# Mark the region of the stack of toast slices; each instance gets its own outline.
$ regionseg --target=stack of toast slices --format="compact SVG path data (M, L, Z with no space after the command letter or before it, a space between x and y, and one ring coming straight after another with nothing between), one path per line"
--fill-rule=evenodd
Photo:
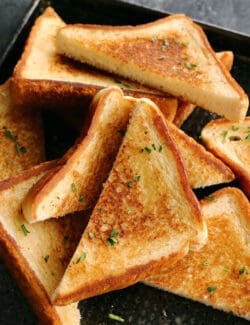
M81 317L77 304L80 300L127 287L140 281L144 283L203 303L250 320L250 208L249 199L250 171L250 121L246 114L248 106L248 97L229 72L233 62L233 53L229 51L217 53L213 51L202 29L185 15L175 15L147 24L135 26L67 25L51 8L47 8L34 24L21 57L10 80L0 87L1 152L0 173L0 254L43 324L80 325ZM46 161L41 111L47 108L53 109L78 130L80 135L73 146L57 160ZM179 128L192 112L196 105L225 117L209 122L200 133L203 146ZM215 185L221 188L198 200L195 190L208 190ZM231 185L239 179L238 188Z

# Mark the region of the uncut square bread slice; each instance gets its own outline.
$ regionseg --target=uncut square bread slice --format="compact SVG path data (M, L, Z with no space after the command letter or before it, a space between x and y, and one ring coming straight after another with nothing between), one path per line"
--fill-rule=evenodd
M45 174L49 169L57 167L57 162L54 161L42 164L21 173L17 176L9 179L0 183L0 239L1 255L13 276L16 280L24 295L29 301L37 315L41 324L66 325L80 325L80 313L77 307L77 303L62 307L58 307L51 304L49 297L55 289L58 284L79 240L85 225L87 218L72 216L58 220L52 220L31 225L26 223L21 211L21 203L29 188Z
M248 106L248 99L247 95L217 58L201 28L185 15L177 14L147 24L134 26L110 26L77 24L64 27L57 33L56 45L59 53L104 70L123 76L172 95L233 120L242 121L246 114Z
M230 312L236 315L250 320L250 205L248 200L242 192L238 189L229 187L217 191L201 202L201 206L202 214L207 222L208 232L208 243L202 247L200 251L190 253L174 265L169 267L164 268L159 272L151 275L144 281L148 284L197 301L201 302L214 308Z
M159 110L152 102L145 99L138 102L132 113L128 128L107 181L92 214L78 246L62 279L52 296L53 303L62 305L85 298L128 286L144 278L149 273L165 264L169 265L175 262L187 253L189 249L199 249L206 241L206 226L200 215L199 204L189 185L182 161L174 144L169 135L168 128L162 115Z

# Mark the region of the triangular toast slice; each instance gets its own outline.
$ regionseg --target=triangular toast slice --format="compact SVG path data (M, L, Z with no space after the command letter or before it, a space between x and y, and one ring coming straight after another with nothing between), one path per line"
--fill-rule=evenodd
M44 134L41 115L39 111L31 111L29 107L24 107L21 109L17 109L11 102L9 86L9 81L6 81L4 84L0 85L0 180L6 179L45 160Z
M73 253L82 233L85 221L83 217L71 216L57 220L52 220L32 225L27 224L21 212L21 203L29 188L43 176L48 170L57 166L57 162L49 162L32 168L22 173L15 177L0 183L0 238L1 254L15 279L32 306L42 324L69 325L80 325L80 313L75 303L64 307L53 306L50 301L49 297L55 289Z
M119 88L112 87L108 89L100 91L94 98L92 105L92 109L95 113L89 130L87 136L80 139L74 149L70 149L64 164L61 168L54 170L47 175L31 189L23 203L23 210L25 217L30 223L54 217L59 217L75 211L84 210L89 208L93 208L101 191L103 183L107 177L120 146L123 135L126 129L130 114L137 103L144 100L125 96ZM177 146L186 166L190 184L195 188L228 182L234 179L234 176L230 169L187 135L172 124L169 124L171 135Z
M158 273L150 275L145 282L148 284L206 304L218 309L233 313L239 316L250 320L250 207L249 202L242 192L238 189L234 188L225 188L216 192L205 199L201 203L202 214L207 222L208 232L208 243L199 251L195 252L191 252L173 266L164 268Z
M178 107L173 122L176 126L181 127L182 125L192 113L196 106L196 105L183 101L179 100L178 103ZM217 52L216 55L217 59L219 59L228 71L230 71L232 67L234 58L234 55L232 51L224 51L222 52Z
M77 248L65 273L58 287L52 296L52 300L55 304L62 305L81 299L128 286L142 279L153 270L158 269L164 264L171 264L187 253L189 248L196 249L206 242L206 226L201 217L198 203L189 185L183 165L177 150L170 136L164 118L157 107L151 101L139 101L133 111L127 131L110 174Z
M66 26L58 32L56 42L58 52L69 57L107 71L115 73L180 98L210 111L223 115L227 118L238 121L242 121L246 114L248 106L248 99L247 95L217 58L201 28L185 15L177 14L146 24L134 26L112 26L75 24Z
M207 148L217 156L229 166L235 173L239 178L241 182L243 188L246 194L250 197L250 117L246 117L244 121L240 123L233 123L224 119L220 119L209 122L203 129L201 133L201 137Z
M183 131L175 126L173 123L166 121L170 132L171 136L175 142L177 148L180 154L187 172L188 178L190 184L193 189L202 188L209 186L218 184L232 182L235 178L234 174L230 168L208 151L201 145Z
M78 107L83 108L90 99L101 89L110 86L118 86L122 88L126 94L136 97L147 97L151 99L159 106L169 119L173 120L177 106L177 100L174 98L155 90L144 87L137 83L125 80L114 75L110 75L104 72L99 72L83 65L78 64L57 54L55 44L55 38L59 29L66 25L63 21L52 8L48 7L44 12L36 21L31 31L21 58L15 68L12 81L12 94L13 100L18 107L23 106L39 107L40 108L47 107L56 108L60 105L60 110L64 109L69 110L71 109L78 110Z

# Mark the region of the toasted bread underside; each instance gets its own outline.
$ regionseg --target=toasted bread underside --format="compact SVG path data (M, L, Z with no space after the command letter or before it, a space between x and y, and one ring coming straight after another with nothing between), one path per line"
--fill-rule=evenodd
M155 269L159 269L164 263L171 264L187 253L190 247L195 250L206 241L206 226L201 218L198 203L188 183L184 168L175 146L171 139L163 116L155 105L150 101L145 99L137 102L136 106L132 113L129 125L110 174L91 216L80 242L68 267L58 287L51 298L53 302L60 305L106 292L128 286L140 280Z
M34 112L27 107L19 110L13 105L10 98L9 81L8 81L1 85L0 86L0 165L0 181L15 175L23 170L27 169L45 160L44 136L42 122L40 114L38 111Z
M110 72L116 73L149 86L181 98L186 101L192 103L233 120L243 120L246 114L248 106L248 97L226 69L217 58L201 28L185 15L177 14L144 25L132 26L74 25L68 25L60 30L57 35L56 42L58 52L72 58Z
M158 274L151 275L144 281L148 284L206 304L218 309L233 313L250 321L250 209L249 201L239 189L233 188L225 188L218 191L213 194L213 201L203 200L201 206L203 215L207 223L208 231L208 243L199 251L190 253L174 265L161 270Z
M207 148L217 156L229 166L235 173L239 178L241 182L243 188L246 194L250 197L250 117L246 117L244 121L240 123L233 123L224 119L220 119L209 122L203 129L201 133L201 137Z
M58 221L54 220L33 225L28 225L22 215L21 210L21 203L29 188L36 182L49 170L56 167L57 162L49 162L33 168L22 173L15 177L0 183L0 240L3 256L6 264L18 283L24 294L33 307L39 318L41 324L69 324L80 324L80 314L76 304L72 304L64 307L56 307L51 304L49 297L57 285L74 251L83 230L83 222L84 218L71 217L63 218Z
M134 82L125 80L106 73L97 71L67 59L57 54L55 44L55 38L59 29L66 25L63 21L52 8L47 8L43 14L37 19L32 29L22 56L14 71L14 77L12 80L12 94L13 100L17 106L21 106L28 105L34 107L50 107L55 108L59 105L61 109L64 108L68 109L72 108L77 110L78 107L83 108L88 104L90 99L101 89L108 86L118 86L124 89L125 94L137 97L149 97L165 112L169 119L173 120L176 112L177 104L177 100L158 91L144 87Z
M180 127L191 114L196 106L193 104L183 101L179 100L178 103L178 107L173 122L176 126ZM220 60L227 70L230 71L232 67L233 63L234 55L232 51L224 51L222 52L218 52L216 53L216 57Z
M171 136L175 142L177 148L180 154L187 172L189 182L192 188L204 188L204 187L218 184L231 182L235 177L233 173L230 168L208 151L201 145L192 138L185 133L180 129L170 122L166 122L168 126Z

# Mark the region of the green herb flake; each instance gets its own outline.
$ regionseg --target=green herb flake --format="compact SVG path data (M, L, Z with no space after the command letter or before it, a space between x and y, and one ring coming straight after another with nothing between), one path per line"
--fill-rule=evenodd
M111 238L114 238L118 236L119 234L120 233L116 230L112 230L111 234L110 235Z
M125 134L125 130L119 129L117 131L120 135L124 136Z
M73 184L72 182L71 187L72 192L74 192L74 194L77 190L76 184L74 182Z
M125 184L129 187L133 187L133 183L134 182L130 181Z
M89 232L88 235L89 238L92 239L96 237L94 233L93 232Z
M160 145L158 151L161 152L162 152L163 147L164 146Z
M232 125L231 129L233 130L231 131L235 131L239 130L239 127L234 125Z
M16 141L18 137L16 135L12 134L10 130L5 126L3 128L4 132L3 130L4 135L10 139L15 142Z
M125 322L124 318L121 317L112 313L109 313L108 315L109 319L110 319L120 322Z
M186 66L188 69L192 69L197 67L197 64L195 64L188 62L187 64L186 62Z
M131 209L129 207L127 210L128 215L129 214L131 213Z
M114 79L114 82L118 84L119 84L123 83L118 79Z
M250 138L250 134L248 134L245 138L245 140L248 140L249 142Z
M223 272L228 273L230 272L230 269L226 267L224 267L223 270Z
M156 150L156 148L155 144L152 144L153 151L154 150Z
M221 132L220 135L225 141L226 136L227 138L228 131L225 130Z
M8 167L9 166L11 165L11 160L8 159L6 162Z
M49 257L51 256L47 255L44 257L44 261L47 263L49 259Z
M239 269L239 274L241 275L247 272L246 268L245 267L241 267L243 268Z
M213 201L215 200L215 196L213 195L209 195L204 197L206 200Z
M103 209L101 208L103 207L101 207L97 209L99 213L101 213Z
M157 41L157 37L155 36L154 35L151 39L151 42L154 43Z
M202 263L203 266L208 266L209 264L209 263L205 261L205 262Z
M112 230L111 234L110 235L107 240L110 244L112 246L113 246L117 243L117 239L116 238L119 234L120 233L116 230Z
M26 147L19 145L21 144L16 143L15 145L16 151L18 154L19 155L21 155L27 152L27 151Z
M167 39L164 39L162 42L163 46L165 46L165 47L169 45L169 43Z
M214 293L216 291L217 287L218 286L209 286L207 289L208 292L210 293Z
M149 154L151 153L151 149L150 148L146 146L145 148L144 146L144 150Z
M30 231L28 231L28 230L24 224L22 224L21 227L22 230L24 235L27 236L29 232L30 233Z
M134 175L134 179L137 183L139 181L141 176L140 175L136 175L135 177Z
M81 256L80 256L76 262L76 264L83 262L86 258L87 255L86 252L83 252Z
M83 202L84 200L84 195L80 195L78 199L79 202Z

